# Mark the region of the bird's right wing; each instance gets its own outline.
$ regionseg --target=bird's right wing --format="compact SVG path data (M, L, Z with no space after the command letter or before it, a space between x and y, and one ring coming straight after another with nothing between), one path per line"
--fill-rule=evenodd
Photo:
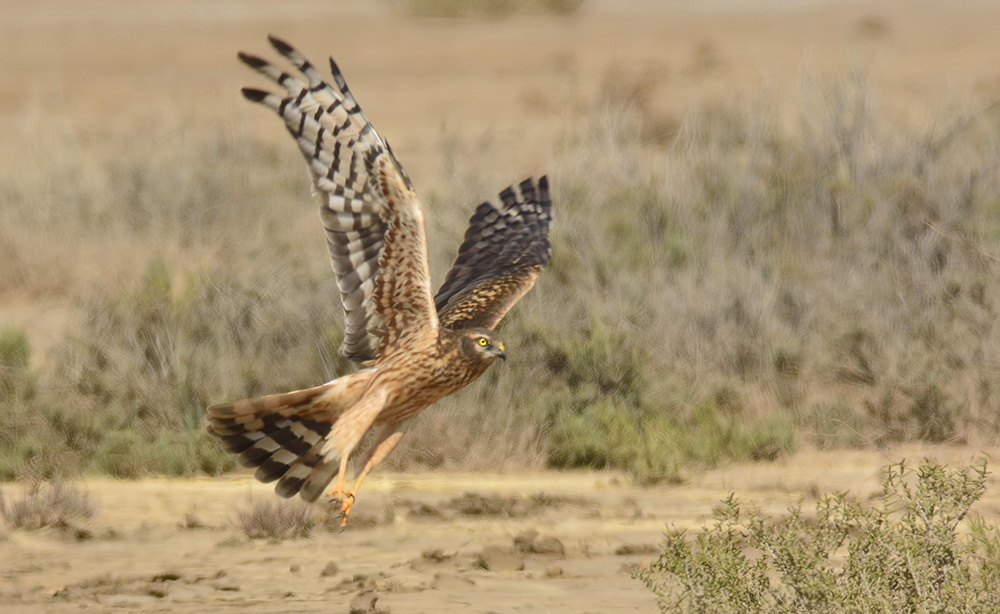
M410 182L388 145L367 120L334 61L329 60L334 83L328 83L311 64L290 45L272 36L268 38L276 50L297 68L302 77L292 75L253 55L240 52L239 59L285 89L284 96L253 88L242 88L246 99L268 106L281 116L307 162L312 175L331 258L345 313L345 335L340 354L357 362L376 359L383 341L386 324L381 309L376 306L374 296L381 277L380 260L385 244L390 214L376 176L380 160L384 159L405 189L412 190Z
M377 356L387 356L395 349L437 334L438 320L431 289L427 255L426 233L422 206L412 189L384 155L371 168L377 175L380 188L385 199L387 227L384 245L379 263L381 271L373 298L376 312L385 324Z

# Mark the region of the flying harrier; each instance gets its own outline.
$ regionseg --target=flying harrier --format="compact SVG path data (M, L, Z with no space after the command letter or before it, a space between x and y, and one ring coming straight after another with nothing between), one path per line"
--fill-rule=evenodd
M285 89L283 95L246 87L242 95L277 112L296 141L310 170L345 315L345 337L339 352L364 368L317 387L208 407L208 430L247 466L257 468L256 478L263 482L277 481L275 492L285 498L299 494L306 502L314 502L336 476L336 484L325 494L339 504L345 523L362 479L397 446L414 417L426 407L477 379L497 358L506 359L504 344L493 329L533 284L551 256L548 235L552 214L547 178L529 179L500 192L501 208L485 202L475 210L453 266L436 295L431 293L423 209L405 172L386 143L367 120L334 61L329 60L334 84L327 83L316 69L290 45L272 36L271 45L301 73L292 75L255 56L240 52L241 61ZM344 485L347 461L372 426L379 428L351 490Z

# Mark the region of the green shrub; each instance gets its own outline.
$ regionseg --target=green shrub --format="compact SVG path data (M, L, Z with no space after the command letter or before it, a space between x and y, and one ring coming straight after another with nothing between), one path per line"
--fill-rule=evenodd
M795 449L794 421L782 411L760 419L745 415L737 387L725 384L715 389L710 399L696 400L693 406L682 389L658 377L649 366L654 362L644 339L632 337L624 327L592 320L586 328L564 337L534 336L543 347L547 376L535 375L547 383L548 390L532 400L546 409L545 444L547 463L553 467L615 468L628 472L637 482L677 481L681 469L689 465L705 467L732 460L772 460Z
M595 401L581 400L576 408L566 405L554 394L546 437L547 458L550 466L564 468L611 468L624 470L640 483L679 480L681 469L688 466L711 467L723 462L748 460L769 461L795 450L794 422L790 417L778 413L756 421L740 415L728 415L712 404L695 407L687 416L678 408L641 408L606 399Z
M14 328L5 328L0 330L0 367L7 369L19 369L24 370L28 368L30 359L31 352L29 339L22 329Z
M26 399L34 394L34 376L30 368L31 348L30 341L26 333L18 328L5 328L0 330L0 398L10 401Z
M691 540L684 532L667 533L663 555L636 575L655 593L662 612L761 613L804 613L892 612L907 613L950 612L991 613L1000 608L1000 594L995 590L1000 577L1000 529L972 516L965 532L958 527L985 490L987 475L985 460L979 465L955 469L928 462L913 472L900 463L887 468L881 498L869 507L843 494L823 496L815 505L815 516L806 514L799 503L781 518L768 518L755 509L745 514L740 503L731 495L715 513L714 524Z

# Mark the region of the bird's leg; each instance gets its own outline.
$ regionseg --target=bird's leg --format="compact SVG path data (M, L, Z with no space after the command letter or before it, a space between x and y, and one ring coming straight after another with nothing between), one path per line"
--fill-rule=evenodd
M347 465L349 454L345 454L341 459L337 480L333 488L326 494L332 501L340 502L340 511L342 515L341 527L345 526L352 506L355 498L354 493L345 489L344 485Z
M341 527L345 526L354 501L357 484L353 490L347 490L344 485L348 460L351 454L384 406L387 395L385 387L379 387L366 393L362 399L337 420L322 453L336 453L340 459L339 470L336 485L326 494L333 501L339 502L342 516Z
M408 428L411 419L409 418L383 426L378 432L375 440L366 452L363 462L363 468L358 472L351 494L356 493L364 479L371 470L387 457L400 441Z

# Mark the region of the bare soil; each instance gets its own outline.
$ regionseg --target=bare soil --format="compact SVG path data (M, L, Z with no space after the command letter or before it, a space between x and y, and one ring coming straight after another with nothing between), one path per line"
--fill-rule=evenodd
M216 479L118 481L96 479L83 482L84 489L99 502L100 510L94 521L68 528L31 532L9 529L0 544L0 609L6 612L71 612L84 608L111 611L345 612L377 597L376 608L397 612L655 612L654 598L630 572L656 558L663 533L668 527L693 530L708 524L721 500L733 492L745 503L778 515L802 497L807 510L822 493L847 491L863 500L879 491L883 467L893 460L930 458L949 463L971 462L979 454L971 449L911 446L880 452L804 452L774 463L738 465L693 476L686 484L640 488L610 473L541 473L522 475L419 474L380 475L364 486L347 530L320 529L310 538L275 541L247 539L236 526L237 514L257 501L275 498L270 489L247 476ZM1000 492L991 476L986 496L973 509L994 519L1000 511ZM8 485L5 495L14 497L19 489Z

